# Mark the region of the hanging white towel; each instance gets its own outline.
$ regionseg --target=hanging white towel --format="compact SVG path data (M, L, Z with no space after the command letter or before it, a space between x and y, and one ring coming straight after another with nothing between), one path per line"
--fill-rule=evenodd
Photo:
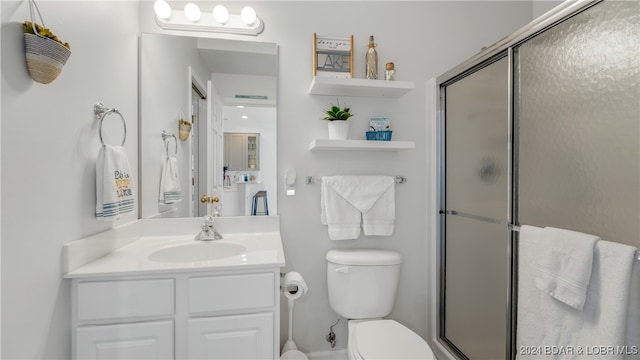
M395 181L393 177L387 176L331 176L322 178L321 199L321 222L329 226L329 235L332 240L354 239L359 237L361 222L365 235L389 236L393 233L395 220Z
M159 203L164 204L172 204L181 201L182 197L179 179L179 173L177 157L168 155L163 165L160 180Z
M586 300L582 311L575 309L539 290L535 285L536 271L539 256L544 253L544 241L538 241L546 236L543 229L522 225L519 238L518 288L517 358L526 359L636 359L638 348L637 327L637 308L634 313L629 311L634 305L630 302L637 298L637 277L632 281L632 271L636 248L627 245L600 240L594 246L594 256Z
M120 215L134 211L135 201L134 184L126 152L122 146L103 145L99 151L96 163L96 218L101 221L112 221L117 219Z
M541 246L537 266L537 275L535 281L536 287L556 299L579 310L583 309L592 268L594 246L599 237L569 230L545 227L539 239Z
M352 206L342 197L327 184L329 177L322 177L321 190L321 221L323 225L328 225L328 235L331 240L344 240L357 239L360 235L361 214L356 208Z

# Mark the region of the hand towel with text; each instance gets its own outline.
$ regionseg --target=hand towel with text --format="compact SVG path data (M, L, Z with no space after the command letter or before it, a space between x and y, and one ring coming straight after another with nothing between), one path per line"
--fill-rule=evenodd
M118 219L120 215L134 211L135 203L135 199L133 179L125 149L121 146L104 145L99 151L96 163L96 218L101 221L112 221Z

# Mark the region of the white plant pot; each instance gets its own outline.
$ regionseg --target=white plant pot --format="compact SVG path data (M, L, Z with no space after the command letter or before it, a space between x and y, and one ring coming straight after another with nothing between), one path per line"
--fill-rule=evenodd
M336 120L330 121L328 123L329 139L334 140L343 140L347 139L349 127L349 122L344 120Z

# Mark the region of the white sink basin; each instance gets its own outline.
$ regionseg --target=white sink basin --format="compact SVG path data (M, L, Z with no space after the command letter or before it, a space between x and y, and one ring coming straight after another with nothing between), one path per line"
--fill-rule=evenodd
M194 241L193 242L170 246L155 251L148 256L148 260L159 262L194 262L215 260L239 255L246 252L247 248L240 244L215 241Z

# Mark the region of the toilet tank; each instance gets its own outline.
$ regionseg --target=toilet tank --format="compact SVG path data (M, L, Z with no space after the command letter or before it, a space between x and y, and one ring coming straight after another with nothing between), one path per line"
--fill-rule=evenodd
M363 319L384 317L392 311L396 296L402 259L401 255L393 251L372 249L359 249L355 250L332 250L327 253L326 258L328 262L327 269L328 291L331 308L342 317L350 319Z

